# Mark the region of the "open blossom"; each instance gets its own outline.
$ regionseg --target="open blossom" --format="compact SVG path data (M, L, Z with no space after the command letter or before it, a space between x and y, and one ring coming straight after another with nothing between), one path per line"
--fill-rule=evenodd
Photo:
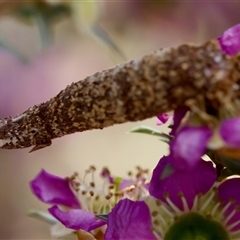
M221 183L216 181L217 176L216 170L211 162L207 162L199 159L198 164L192 167L182 168L181 161L171 156L166 156L161 159L155 169L149 187L150 195L144 198L140 201L121 200L108 215L108 223L105 238L107 240L140 239L144 240L151 239L165 239L169 240L176 239L211 239L218 240L227 239L236 240L240 238L240 215L238 210L240 206L240 178L229 179Z
M134 176L132 172L129 172L129 177L125 179L112 176L110 172L107 168L103 168L101 175L103 179L103 185L100 189L96 186L94 178L95 167L91 166L86 172L85 176L82 180L76 172L71 177L65 178L59 177L42 170L30 183L32 191L41 201L52 205L48 210L50 214L58 220L62 225L58 224L52 227L52 236L63 236L73 232L77 233L81 232L81 234L89 232L97 239L101 239L105 231L107 222L104 217L119 200L127 197L128 199L137 200L142 197L147 195L148 191L145 184L148 171L138 167L136 176ZM86 181L87 174L91 176L90 182ZM63 226L67 227L64 231ZM66 230L68 229L72 229L72 231Z
M77 230L81 229L85 231L89 231L100 227L106 224L104 221L97 218L95 216L92 212L86 210L89 206L87 200L88 196L85 197L85 193L87 196L87 192L80 195L84 201L79 201L76 194L74 190L75 186L70 186L74 184L75 175L70 178L63 178L53 175L49 173L43 170L37 175L37 177L31 181L30 185L33 192L39 199L46 203L54 205L48 209L50 213L57 219L65 226L70 229ZM67 230L66 233L70 233ZM57 233L53 235L58 235ZM62 232L65 234L65 231Z

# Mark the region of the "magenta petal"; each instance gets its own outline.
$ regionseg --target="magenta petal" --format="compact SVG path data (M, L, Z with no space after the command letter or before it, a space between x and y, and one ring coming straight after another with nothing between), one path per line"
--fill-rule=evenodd
M170 151L173 156L179 159L185 160L180 164L186 164L190 166L193 166L204 154L206 150L207 143L212 134L212 131L206 127L203 126L199 127L192 127L186 126L180 130L170 144Z
M48 211L66 227L72 229L77 230L81 229L85 231L90 231L102 226L106 224L106 222L100 219L96 218L94 214L81 209L71 209L65 212L66 211L61 211L57 206L54 206L48 209Z
M105 240L125 240L129 239L134 240L156 240L156 238L153 234L151 230L152 225L151 220L150 212L148 207L145 202L139 201L134 202L128 199L123 200L119 201L108 215L108 221L107 225L108 225L105 235Z
M225 31L222 36L218 38L218 40L221 46L223 52L227 53L225 54L233 55L239 52L240 48L240 24L238 24L234 26Z
M182 200L179 197L179 193L183 193L190 208L193 206L193 202L196 194L200 193L205 194L209 190L216 180L216 171L211 162L206 162L202 160L197 162L194 168L175 168L171 163L173 160L171 156L162 157L153 172L152 178L150 182L149 189L150 194L156 198L165 201L165 195L167 192L172 202L182 210L183 210Z
M225 202L223 203L226 204L230 201L232 202L232 205L229 207L228 208L225 213L225 217L227 217L232 212L234 208L240 206L240 178L231 178L233 179L229 179L220 184L220 185L218 188L218 197ZM240 221L240 213L238 210L231 218L228 224L232 224L238 221ZM233 230L233 231L240 230L240 223L234 227Z
M219 132L223 140L229 145L233 147L240 147L240 117L235 117L237 118L233 118L225 120L222 122L220 127Z
M159 114L157 115L158 119L157 125L161 125L166 123L172 116L172 115L164 113L163 114Z
M43 170L30 182L30 186L31 188L33 193L42 201L46 203L54 204L58 204L70 207L76 208L80 208L80 205L78 200L74 194L69 186L68 180L49 173L44 170Z
M236 204L240 205L240 178L232 178L227 180L222 183L221 184L218 188L218 197L222 200L226 201L227 202L233 199L235 200Z

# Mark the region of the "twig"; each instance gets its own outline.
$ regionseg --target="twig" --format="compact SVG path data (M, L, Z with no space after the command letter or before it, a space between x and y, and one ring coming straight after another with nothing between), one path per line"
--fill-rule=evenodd
M237 60L238 56L233 57L225 55L221 50L217 41L213 40L199 46L194 46L185 44L175 48L159 50L135 60L117 66L111 69L97 73L67 87L56 96L48 101L39 105L32 107L15 118L9 117L0 121L0 147L8 149L22 148L34 146L33 151L51 145L51 140L69 134L94 129L101 129L119 123L142 120L177 108L181 106L186 106L204 111L217 111L222 106L237 98L238 94L237 82L240 78Z

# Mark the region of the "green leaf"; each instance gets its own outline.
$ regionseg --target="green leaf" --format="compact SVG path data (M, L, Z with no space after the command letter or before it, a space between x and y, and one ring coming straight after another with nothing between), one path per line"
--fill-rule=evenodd
M172 138L169 139L163 138L158 139L162 142L169 144L171 139Z
M52 225L57 223L58 222L56 218L55 218L50 214L46 212L38 210L32 209L28 211L27 216L42 220L43 221L47 223Z
M172 138L172 137L167 134L160 131L156 129L146 126L139 126L134 128L133 128L128 132L133 133L141 133L150 135L155 136L157 136L161 138L161 141L166 141L166 139L168 143Z
M106 214L97 214L94 216L102 220L107 221L107 219L108 215Z

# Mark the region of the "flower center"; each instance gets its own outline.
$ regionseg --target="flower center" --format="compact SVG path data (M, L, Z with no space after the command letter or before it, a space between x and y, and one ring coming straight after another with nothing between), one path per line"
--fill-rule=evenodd
M207 219L200 215L196 213L189 213L189 214L181 216L169 229L166 234L164 239L167 240L177 239L180 240L213 240L211 239L218 240L226 240L230 239L227 232L225 230L221 224L215 221Z
M81 204L81 208L87 211L89 211L95 214L107 214L121 199L128 198L135 201L141 198L141 197L149 195L147 187L149 183L147 179L149 178L149 171L140 167L136 167L137 173L135 174L129 170L127 178L123 178L112 176L108 168L103 168L100 175L102 179L102 186L98 187L95 180L95 173L96 169L94 166L90 166L85 172L83 179L82 180L77 172L67 179L69 179L69 184L76 194ZM87 181L87 176L90 177L90 181Z

